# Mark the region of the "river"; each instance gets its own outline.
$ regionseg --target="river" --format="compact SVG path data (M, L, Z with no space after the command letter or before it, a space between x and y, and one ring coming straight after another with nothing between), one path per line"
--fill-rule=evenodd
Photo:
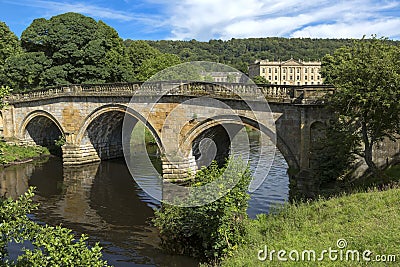
M111 160L83 166L78 168L63 168L60 158L51 158L45 162L38 162L9 167L2 171L0 177L0 194L13 197L23 194L29 186L36 186L35 200L39 202L40 208L32 214L32 219L52 225L61 224L79 234L84 233L88 234L91 242L99 242L103 249L103 254L108 263L115 266L197 266L198 262L189 257L169 255L163 252L158 246L159 240L157 231L151 224L151 219L154 214L153 210L159 206L159 202L147 195L133 180L123 159ZM267 177L258 189L251 194L248 211L249 216L253 218L260 213L267 213L271 207L284 203L288 198L289 179L287 173L287 165L281 153L276 151L274 161ZM257 135L250 135L250 154L251 168L254 168L254 162L263 161Z

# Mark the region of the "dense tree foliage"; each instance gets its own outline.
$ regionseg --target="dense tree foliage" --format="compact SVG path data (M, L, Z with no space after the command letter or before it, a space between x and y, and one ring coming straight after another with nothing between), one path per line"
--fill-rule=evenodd
M126 53L124 44L116 31L101 21L97 22L91 18L75 13L67 13L53 17L48 20L42 18L34 20L31 24L21 35L21 44L24 52L10 57L6 60L4 72L6 76L5 82L14 88L21 89L73 83L96 83L130 81L134 80L133 67Z
M201 60L217 62L229 65L247 74L248 64L253 62L257 59L282 60L287 60L291 58L306 60L321 60L326 54L331 53L337 48L351 44L351 40L343 39L334 39L282 38L272 37L270 38L232 39L227 41L217 40L211 40L207 42L200 42L195 40L187 41L170 41L166 40L156 41L148 41L149 44L164 53L170 53L179 55L182 61L194 61Z
M16 200L8 199L0 199L0 266L99 266L107 266L107 263L101 259L101 249L97 243L91 247L87 247L87 236L75 237L70 230L59 226L55 227L37 224L28 218L28 214L38 206L32 202L33 192L32 187L27 192ZM21 243L28 240L32 245L22 251L18 256L17 260L10 259L8 244L10 242L16 242Z
M400 48L387 40L374 37L370 39L364 39L356 41L350 46L340 48L331 55L324 57L321 73L325 78L327 83L333 84L337 91L330 99L330 106L338 116L338 120L346 133L350 142L355 142L358 147L362 147L361 151L352 151L364 158L370 170L376 171L377 167L372 156L373 147L385 138L396 139L396 134L400 134Z
M140 40L126 40L125 42L127 54L131 63L132 63L135 75L139 74L139 69L142 64L144 61L161 55L162 53L158 50L150 46L147 42Z
M145 59L142 63L137 69L137 76L136 76L139 81L145 81L147 80L157 73L167 68L181 63L181 62L178 56L173 54L160 54L155 56ZM172 80L175 78L173 77L165 77L164 80Z
M255 84L270 84L270 82L263 76L258 76L260 75L253 77L252 79Z
M4 66L6 62L6 61L10 56L18 54L22 52L17 36L12 32L11 32L9 28L4 22L0 22L0 37L1 35L0 42L0 83L5 82L3 81L7 78L3 75L5 74L4 70Z
M10 31L9 27L3 22L0 22L0 37L1 35L0 42L0 67L1 67L5 64L6 59L15 54L19 53L21 49L20 48L19 41L17 37L14 33Z

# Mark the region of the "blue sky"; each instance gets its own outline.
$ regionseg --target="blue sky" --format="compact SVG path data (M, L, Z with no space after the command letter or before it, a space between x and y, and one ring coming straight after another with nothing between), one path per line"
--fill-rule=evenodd
M111 1L99 0L82 1L76 0L57 1L53 0L0 0L0 21L4 21L17 36L36 18L49 18L56 15L68 12L77 12L103 21L117 30L122 38L154 40L169 39L189 40L194 39L205 41L212 39L222 39L260 37L299 37L322 38L360 38L364 35L376 34L380 37L385 36L391 39L400 40L400 1L352 0L253 0L163 0L115 0Z

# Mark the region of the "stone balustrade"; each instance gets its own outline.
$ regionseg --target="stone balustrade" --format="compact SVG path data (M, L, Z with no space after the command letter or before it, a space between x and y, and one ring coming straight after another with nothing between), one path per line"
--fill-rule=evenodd
M173 95L196 96L208 96L217 98L232 99L251 99L262 94L268 101L275 102L292 102L299 99L317 99L322 98L325 94L334 92L334 87L327 85L314 85L302 86L280 85L260 85L236 83L220 83L198 82L178 81L174 82L168 81L169 82L123 83L95 84L85 84L77 85L75 84L63 86L53 87L22 93L16 93L9 96L5 99L10 103L31 101L68 96L83 96L87 95L94 96L116 96L120 95L125 96L143 95L150 96Z

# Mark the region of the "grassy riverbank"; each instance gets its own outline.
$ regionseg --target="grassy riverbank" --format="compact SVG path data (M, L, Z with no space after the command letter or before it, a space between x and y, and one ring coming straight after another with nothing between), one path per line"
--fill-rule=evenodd
M15 164L28 161L32 159L38 158L42 156L50 155L50 154L47 148L38 146L25 146L11 145L4 142L0 142L0 165L6 165Z
M233 256L223 261L221 266L279 266L285 263L278 260L277 251L284 249L287 253L283 257L288 259L286 266L364 266L365 262L346 261L346 250L358 250L362 261L362 252L366 250L372 251L370 258L374 260L376 255L396 255L397 263L392 263L391 267L400 262L400 187L385 191L373 191L338 197L327 200L321 200L311 203L306 203L295 205L287 205L277 213L273 215L262 215L254 220L248 220L247 229L246 244L240 246ZM337 242L340 238L346 240L347 245L343 250L343 260L330 261L329 254L325 254L323 263L318 261L322 251L331 248L338 251ZM317 261L301 261L301 254L303 250L315 250ZM265 250L265 245L268 250L266 260L261 262L258 258L259 250ZM298 262L290 260L289 253L293 249L300 253ZM272 257L274 261L270 262L269 257L272 250L276 251ZM386 266L391 263L385 262L380 266ZM260 252L260 256L265 257L264 252ZM295 254L291 255L296 258Z

